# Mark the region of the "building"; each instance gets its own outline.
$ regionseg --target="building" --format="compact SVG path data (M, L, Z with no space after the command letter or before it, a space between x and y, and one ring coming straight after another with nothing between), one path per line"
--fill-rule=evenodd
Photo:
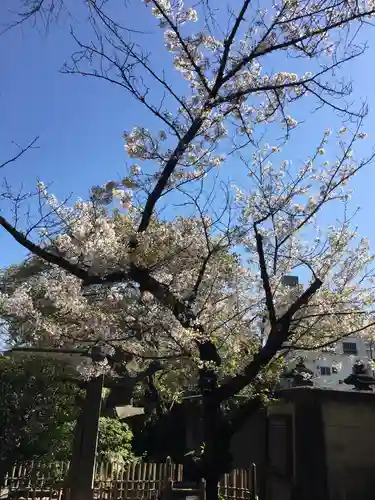
M366 365L368 375L373 375L372 361L374 357L372 343L367 342L365 338L357 337L347 337L337 342L335 346L325 349L313 351L298 351L293 354L293 361L291 361L290 368L296 365L296 358L302 358L306 368L312 372L312 381L314 386L321 388L344 390L348 389L347 385L343 385L343 380L347 378L353 371L353 365L360 360ZM292 383L292 379L283 379L282 388L291 387Z
M368 340L364 337L358 336L350 336L340 340L334 345L323 349L311 351L304 350L298 351L294 351L290 356L290 362L288 370L293 369L301 358L307 370L311 375L311 382L315 387L341 390L348 390L352 389L342 382L352 373L354 364L359 361L364 363L368 375L374 375L373 364L375 357L375 342ZM282 281L282 285L290 287L290 301L294 300L301 290L298 284L298 277L290 276L285 276ZM281 388L287 388L293 385L293 378L283 378L281 384Z
M262 468L265 472L265 493L262 499L271 500L369 500L374 498L375 484L374 470L375 462L373 451L375 444L375 435L372 430L375 416L375 393L367 391L342 391L313 387L297 387L279 392L277 400L268 406L266 419L265 452L266 461ZM243 434L242 443L247 438Z

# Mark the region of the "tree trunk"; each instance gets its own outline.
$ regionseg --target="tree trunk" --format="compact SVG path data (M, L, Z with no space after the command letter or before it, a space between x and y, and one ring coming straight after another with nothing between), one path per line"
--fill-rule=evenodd
M206 402L204 416L204 433L205 445L202 462L202 475L206 482L206 500L218 500L219 496L218 484L223 473L228 472L231 466L230 439L225 432L224 423L224 416L220 404L213 400L208 399Z
M218 500L219 496L219 491L218 484L220 479L219 477L214 470L209 474L208 473L206 479L205 477L206 485L206 500Z
M200 344L200 358L203 362L207 362L200 371L199 384L202 396L203 433L204 445L204 451L200 461L201 476L206 480L206 500L218 500L219 495L218 486L219 480L222 475L230 465L228 461L230 454L229 446L230 441L223 436L223 432L224 416L220 399L216 397L216 392L218 388L218 377L216 369L212 368L210 364L214 363L215 367L220 366L221 360L215 346L212 342L208 342ZM222 443L224 437L224 447Z

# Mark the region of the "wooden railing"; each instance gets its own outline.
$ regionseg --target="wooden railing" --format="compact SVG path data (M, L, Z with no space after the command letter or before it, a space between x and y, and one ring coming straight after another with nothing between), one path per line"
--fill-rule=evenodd
M158 497L169 478L174 482L181 482L183 477L183 466L169 461L165 463L157 463L137 462L127 465L119 466L112 463L97 463L94 484L94 499L101 500L150 500ZM46 464L32 463L16 464L6 479L5 486L0 492L0 499L57 499L61 500L64 495L64 479L69 468L69 463L58 462L45 465ZM237 469L225 474L220 483L220 495L226 500L254 500L256 493L256 472L254 464L250 469Z

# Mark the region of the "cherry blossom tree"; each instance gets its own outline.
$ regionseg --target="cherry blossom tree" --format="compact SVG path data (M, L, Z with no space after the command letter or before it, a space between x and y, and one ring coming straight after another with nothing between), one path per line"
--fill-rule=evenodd
M188 377L196 375L203 402L204 447L200 462L200 475L206 479L208 499L217 499L217 478L230 467L229 444L231 437L248 416L263 404L266 373L290 351L331 345L344 336L368 330L373 324L373 259L367 241L358 237L353 225L347 182L372 160L372 154L361 160L354 153L355 142L366 138L361 126L367 108L348 106L346 99L351 93L351 84L336 77L342 65L360 55L365 48L355 35L375 12L373 3L325 0L317 3L290 0L274 3L267 12L246 0L225 9L224 23L216 6L208 2L183 5L182 1L146 0L143 7L155 17L155 25L184 83L185 94L176 91L165 68L160 69L145 45L143 35L112 18L107 3L87 3L93 38L84 42L73 27L72 34L79 47L63 72L100 79L118 86L148 110L156 122L152 131L138 125L124 134L125 150L130 162L126 177L93 188L91 200L70 205L55 199L41 182L38 186L39 215L26 227L0 216L0 225L34 256L23 267L6 272L1 300L2 313L13 331L29 342L83 342L98 336L115 350L143 359L187 360ZM346 126L334 133L326 129L313 151L296 166L283 157L283 147L292 142L298 123L292 112L302 98L314 108L325 106L342 115ZM246 182L237 186L225 185L220 196L220 172L234 165L245 173ZM280 282L283 275L301 271L304 282L293 293ZM343 208L340 221L322 226L321 211L330 206ZM225 412L225 404L250 387L250 397L233 411ZM295 63L296 71L278 71L279 61ZM166 217L159 209L163 201L172 209ZM120 209L113 214L109 207L120 198ZM260 332L265 323L267 336L263 343Z
M303 164L291 183L292 173L283 160L279 169L270 166L269 156L279 154L266 147L248 166L253 181L251 193L235 188L235 198L224 213L238 206L239 214L223 231L221 220L206 216L197 198L191 199L197 212L201 211L201 217L181 217L167 222L154 217L147 231L138 236L135 248L124 243L133 240L143 208L132 206L130 211L112 213L95 202L78 202L72 207L60 203L40 184L39 189L53 210L43 219L42 242L37 245L11 225L7 229L36 256L19 266L10 269L4 274L1 311L16 342L65 345L100 341L111 348L104 368L124 375L123 365L134 359L144 362L159 360L164 370L182 374L182 384L196 380L206 405L217 404L216 436L205 437L206 445L202 459L202 472L207 478L213 464L218 475L229 466L228 450L230 437L250 414L260 407L280 371L283 356L293 350L331 345L344 336L365 331L373 325L372 257L365 239L358 239L347 214L348 192L343 190L343 182L366 163L356 163L348 150L354 140L352 136L347 145L342 138L343 155L338 165L324 167L320 152ZM344 207L344 220L334 228L318 229L316 215L320 208L339 201ZM292 301L288 288L281 285L281 277L305 266L310 272L306 291L298 287ZM247 403L228 413L226 403L243 391L248 395ZM266 344L262 344L261 325L266 315L268 324ZM65 225L59 234L48 233L47 227L56 228L57 218ZM216 461L205 457L207 442L213 447ZM233 252L241 245L243 255ZM311 200L312 189L320 194ZM323 140L327 143L330 136L326 133Z

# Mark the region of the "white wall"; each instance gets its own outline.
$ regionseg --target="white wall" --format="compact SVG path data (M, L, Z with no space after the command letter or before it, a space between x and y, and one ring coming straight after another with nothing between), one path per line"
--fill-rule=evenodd
M300 351L294 354L294 356L301 356L304 360L305 366L314 372L314 376L313 381L315 386L322 387L340 389L350 389L353 387L339 383L351 374L353 365L358 360L362 360L366 365L369 360L366 343L363 338L352 337L348 337L338 342L333 352L311 351ZM355 343L357 348L357 355L350 355L343 352L343 342ZM321 374L321 367L325 367L330 368L332 374L328 375ZM341 369L335 374L332 369L336 362L341 364ZM284 387L290 385L291 381L281 382ZM373 374L370 366L369 368L369 374ZM291 367L295 366L295 361L291 363Z
M340 383L352 373L353 364L358 360L364 361L366 365L369 360L368 345L363 337L347 337L338 342L333 352L311 351L302 351L293 353L293 361L290 365L290 369L295 366L295 359L298 357L304 357L305 366L315 373L313 380L315 386L347 390L352 389L352 386ZM303 288L298 282L298 277L286 275L282 279L282 285L289 288L289 296L287 304L277 304L277 314L279 315L302 293ZM350 355L343 352L343 342L356 344L356 354ZM268 320L263 323L263 342L265 342L270 328ZM321 375L321 367L325 367L330 368L330 375ZM333 364L341 364L341 369L336 373L332 372ZM286 379L282 379L281 384L283 387L291 385L291 380ZM373 342L371 359L375 359L375 342ZM374 375L372 367L368 366L368 375Z

